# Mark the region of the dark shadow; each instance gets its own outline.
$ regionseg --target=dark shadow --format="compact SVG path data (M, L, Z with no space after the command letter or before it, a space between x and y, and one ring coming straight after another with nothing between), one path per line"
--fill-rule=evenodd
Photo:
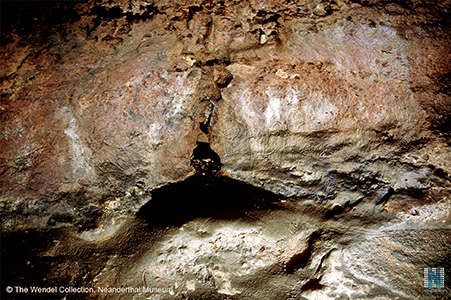
M75 22L81 18L75 8L77 1L21 0L2 0L0 3L0 22L1 26L0 37L0 44L5 44L10 41L12 32L24 38L27 38L29 43L40 43L45 42L52 32L64 31L62 27L65 23Z
M191 158L191 166L196 170L196 174L199 175L210 177L220 170L222 165L220 159L219 155L212 150L209 143L201 142L197 142L197 146L193 151Z
M311 259L315 242L321 237L321 235L320 231L314 231L310 236L307 243L308 246L306 250L297 254L296 254L290 258L286 265L285 269L287 274L293 273L297 270L303 268L305 268Z
M1 278L2 290L0 294L0 299L61 299L64 295L60 294L56 295L40 293L35 294L31 293L18 293L14 291L11 293L5 293L6 286L19 286L23 287L38 286L51 286L66 285L69 281L62 276L59 281L52 280L50 283L46 281L47 274L51 274L55 266L62 262L63 258L57 256L51 257L40 255L50 248L54 239L59 239L61 235L58 231L41 231L31 230L29 231L13 232L1 233L1 241L0 246L1 250L1 254L0 258L1 262Z
M282 209L278 203L282 196L277 195L263 189L223 176L207 178L199 175L196 175L184 181L167 185L152 192L152 200L143 206L137 214L141 218L145 218L151 227L170 226L179 226L187 222L196 218L208 218L228 220L240 219L250 221L267 212L274 209Z
M320 283L321 279L321 277L317 279L315 278L308 280L306 284L302 287L301 291L310 291L322 289L325 286Z

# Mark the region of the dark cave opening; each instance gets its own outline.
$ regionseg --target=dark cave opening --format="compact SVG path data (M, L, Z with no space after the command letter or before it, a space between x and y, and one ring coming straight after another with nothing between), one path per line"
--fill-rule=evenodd
M220 170L222 165L219 155L212 150L209 143L201 142L197 142L197 146L193 151L191 158L191 165L196 171L196 175L206 176L210 176L216 174Z
M253 221L257 220L259 216L272 210L283 209L280 204L281 196L272 193L261 188L256 187L237 180L222 176L215 176L208 178L195 175L183 181L167 185L152 192L152 199L140 209L136 216L146 220L151 227L179 226L191 220L198 218L211 218L221 220L236 220Z

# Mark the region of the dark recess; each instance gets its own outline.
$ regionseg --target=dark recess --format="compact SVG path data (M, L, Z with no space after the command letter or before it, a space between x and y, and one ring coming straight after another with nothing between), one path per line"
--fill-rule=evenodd
M307 242L308 246L306 250L302 252L291 257L289 261L287 262L285 267L286 273L290 274L295 272L297 270L303 268L305 268L310 260L312 255L315 242L321 237L321 232L317 231L316 231L312 233Z
M258 216L276 209L283 209L276 203L282 198L270 192L227 177L220 176L208 178L197 176L193 176L184 181L167 185L152 192L152 200L143 206L137 214L139 218L145 218L151 227L179 226L187 222L196 218L208 218L228 220L241 219L247 221L254 221Z
M209 127L208 122L209 124L209 119L208 119L204 122L200 122L199 126L202 132L206 134L208 134L208 129Z
M1 19L0 38L1 44L7 43L12 32L24 38L29 38L28 41L34 43L42 43L51 33L56 32L64 31L62 27L67 23L73 22L81 18L75 9L75 5L84 1L73 1L49 0L45 1L31 0L0 0L0 21Z
M196 171L196 175L203 176L211 176L215 174L220 170L222 165L220 159L219 155L212 150L209 143L201 142L197 142L197 146L193 151L191 158L191 165Z
M314 290L318 290L323 288L325 286L320 283L321 279L321 278L316 279L315 277L314 279L310 279L302 288L301 290L303 291Z
M9 294L5 293L6 286L20 286L24 287L37 286L43 287L48 286L66 286L70 278L60 277L59 281L54 278L50 279L46 278L65 258L60 256L48 257L41 255L52 245L52 241L61 238L61 232L55 231L41 231L31 230L24 232L10 232L1 234L1 286L0 299L60 299L65 295L59 294L47 294L43 293L39 294L22 294L15 293ZM69 299L77 299L73 297Z
M1 233L1 242L0 246L1 252L1 282L0 299L18 299L22 300L33 299L64 299L68 300L89 299L98 299L98 295L92 295L81 293L60 293L57 289L57 293L31 293L30 288L28 293L5 293L6 286L37 287L57 287L61 286L68 287L90 287L94 277L103 267L108 257L111 253L86 244L79 244L73 241L71 250L66 251L62 254L49 254L49 250L53 248L55 244L68 239L68 232L64 229L54 229L50 230L32 230Z

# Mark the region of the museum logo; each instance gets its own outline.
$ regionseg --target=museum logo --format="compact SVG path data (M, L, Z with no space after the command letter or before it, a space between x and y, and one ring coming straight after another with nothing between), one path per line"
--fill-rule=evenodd
M425 292L443 292L445 291L444 282L444 278L445 274L444 269L443 267L437 267L433 268L429 267L430 268L424 268L424 286Z

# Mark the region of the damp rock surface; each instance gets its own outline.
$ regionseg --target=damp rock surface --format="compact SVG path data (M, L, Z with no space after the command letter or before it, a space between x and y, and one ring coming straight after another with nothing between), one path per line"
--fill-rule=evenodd
M0 175L1 275L1 298L110 299L445 299L449 297L450 218L449 83L449 1L346 1L94 1L2 1L0 65ZM5 286L89 286L88 293L5 294ZM423 269L429 267L445 267L445 288L438 293L424 292ZM114 292L107 287L129 287L131 291Z

